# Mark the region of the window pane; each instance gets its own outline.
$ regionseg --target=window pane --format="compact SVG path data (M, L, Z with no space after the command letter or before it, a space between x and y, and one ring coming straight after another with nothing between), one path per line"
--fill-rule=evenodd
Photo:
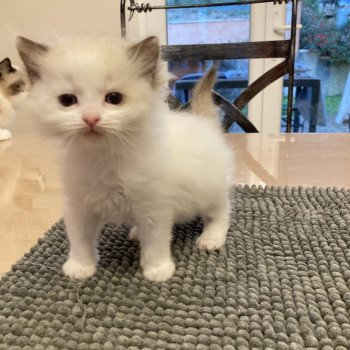
M249 41L249 23L250 5L242 5L234 6L218 6L203 8L171 9L167 11L167 24L168 44L172 45L179 44L223 43L238 42ZM200 3L204 1L179 0L168 0L166 5L182 5ZM213 4L219 2L232 2L232 0L220 1L211 0L206 2Z

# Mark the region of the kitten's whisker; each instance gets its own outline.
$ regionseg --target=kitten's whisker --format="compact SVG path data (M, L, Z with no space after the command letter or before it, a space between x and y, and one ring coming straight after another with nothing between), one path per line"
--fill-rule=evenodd
M108 129L109 133L115 137L120 143L120 144L124 145L128 145L132 144L132 141L130 137L126 137L129 135L124 135L126 134L120 132L120 130L110 129Z
M131 135L133 131L136 131L136 129L129 129L125 128L121 125L117 125L117 124L112 123L110 124L103 124L101 127L102 129L107 130L114 133L118 133L120 135L124 134L127 135Z

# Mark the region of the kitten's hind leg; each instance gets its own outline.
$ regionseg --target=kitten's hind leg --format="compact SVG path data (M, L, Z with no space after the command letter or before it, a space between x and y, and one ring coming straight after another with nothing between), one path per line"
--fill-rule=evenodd
M72 278L76 278L78 279L90 277L95 273L98 260L98 256L96 246L98 237L100 232L101 222L99 218L86 212L82 212L81 210L72 210L66 209L65 222L70 243L70 250L67 262L63 266L64 274Z
M204 219L204 229L202 234L197 240L197 244L198 248L202 249L211 250L216 250L222 247L226 241L226 238L229 227L230 209L230 204L227 200L224 206L217 207L208 212Z

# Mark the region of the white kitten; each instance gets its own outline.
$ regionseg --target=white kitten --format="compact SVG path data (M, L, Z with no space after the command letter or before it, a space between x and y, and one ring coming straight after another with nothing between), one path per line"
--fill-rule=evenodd
M4 124L8 123L10 119L14 116L15 112L14 104L18 98L24 95L24 93L26 84L22 72L12 65L10 58L4 58L0 63L0 141L7 140L11 138L12 136L10 131L3 128Z
M17 46L32 83L29 99L30 108L38 117L46 133L60 138L67 149L63 165L63 180L65 200L64 215L71 246L69 257L63 268L66 275L76 278L90 277L95 271L98 258L96 252L96 243L102 224L108 220L117 224L125 223L134 227L130 236L140 239L141 253L141 264L145 277L154 281L165 281L173 275L175 267L171 254L171 232L174 223L191 219L197 215L202 215L205 223L204 231L197 241L198 247L205 249L218 249L225 243L229 220L228 178L232 171L232 156L222 134L216 109L211 99L211 89L215 80L215 70L211 71L196 88L194 94L193 113L170 112L164 101L165 84L159 58L159 44L156 38L150 37L133 46L120 40L103 37L73 39L51 48L20 37Z

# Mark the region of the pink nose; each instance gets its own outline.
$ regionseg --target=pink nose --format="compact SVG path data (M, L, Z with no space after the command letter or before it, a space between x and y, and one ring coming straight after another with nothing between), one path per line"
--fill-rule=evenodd
M86 124L92 129L96 126L97 123L101 120L100 116L96 115L90 115L86 116L83 116L83 119Z

